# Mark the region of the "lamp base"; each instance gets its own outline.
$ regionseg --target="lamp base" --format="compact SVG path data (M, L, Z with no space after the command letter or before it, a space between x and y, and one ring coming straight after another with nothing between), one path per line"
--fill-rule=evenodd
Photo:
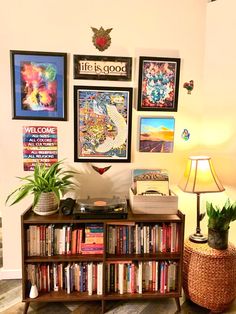
M209 239L200 233L196 233L194 234L193 234L189 236L189 240L192 242L199 243L206 243L208 240Z

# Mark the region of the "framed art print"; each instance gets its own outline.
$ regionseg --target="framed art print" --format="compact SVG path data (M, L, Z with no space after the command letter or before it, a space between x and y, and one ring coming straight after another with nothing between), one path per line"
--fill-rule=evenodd
M180 58L148 57L140 57L139 62L139 77L138 100L138 110L143 111L177 111L178 101L179 78L180 66Z
M169 153L173 152L174 140L174 133L175 119L172 117L141 117L140 120L139 148L139 152L145 152L156 153L154 152L163 153Z
M13 106L13 119L42 120L66 120L66 106L67 86L66 82L67 64L67 57L66 53L35 52L25 51L14 51L10 51L11 59L12 86Z
M132 76L132 58L130 57L101 56L86 55L74 55L74 79L95 80L99 80L122 81L130 81Z
M74 86L74 95L75 137L74 135L75 143L75 161L86 162L130 162L131 132L132 88L124 87L106 87L84 86Z

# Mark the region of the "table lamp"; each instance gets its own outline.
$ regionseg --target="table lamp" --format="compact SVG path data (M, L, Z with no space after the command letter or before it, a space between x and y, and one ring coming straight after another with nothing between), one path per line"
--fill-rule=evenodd
M200 214L200 194L203 193L220 192L225 190L217 177L211 161L211 158L206 156L193 156L189 158L182 180L179 182L179 186L184 192L193 193L197 193L197 223L196 232L189 237L190 241L197 243L203 243L207 242L207 238L201 233L200 224L201 219L205 216Z

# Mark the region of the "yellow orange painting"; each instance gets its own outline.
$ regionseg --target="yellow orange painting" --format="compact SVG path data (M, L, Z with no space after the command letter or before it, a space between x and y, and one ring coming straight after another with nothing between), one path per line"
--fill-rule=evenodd
M149 118L151 117L140 118L140 138L139 143L140 141L139 150L141 152L150 152L169 153L173 152L174 140L174 125L175 121L174 118Z

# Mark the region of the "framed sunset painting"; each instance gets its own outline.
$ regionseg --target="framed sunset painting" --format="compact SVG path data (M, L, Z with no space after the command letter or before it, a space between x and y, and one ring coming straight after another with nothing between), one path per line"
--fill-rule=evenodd
M20 51L16 51L10 50L11 63L12 83L13 113L13 119L36 120L66 120L66 111L67 89L66 79L67 65L67 53Z
M174 133L175 119L172 117L141 117L140 120L139 148L139 152L162 153L172 153L174 145Z

